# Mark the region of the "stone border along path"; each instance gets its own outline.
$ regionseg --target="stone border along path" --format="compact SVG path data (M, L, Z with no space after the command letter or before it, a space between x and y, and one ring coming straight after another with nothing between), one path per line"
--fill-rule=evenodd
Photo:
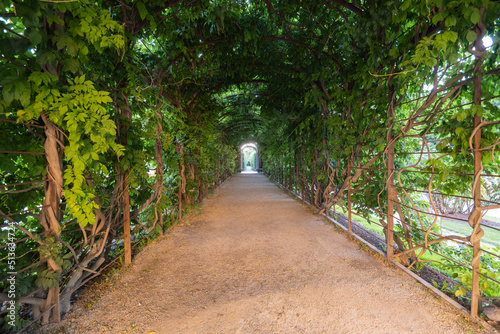
M123 273L110 290L105 291L97 302L89 308L78 303L61 324L61 333L306 333L488 333L448 304L438 299L405 273L370 255L311 211L260 174L238 174L231 178L204 201L200 213L190 215L164 237L146 247L135 259L131 267Z

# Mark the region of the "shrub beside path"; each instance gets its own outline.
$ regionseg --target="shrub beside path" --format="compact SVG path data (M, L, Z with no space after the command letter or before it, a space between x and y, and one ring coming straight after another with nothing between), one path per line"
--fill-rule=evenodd
M66 333L290 333L469 333L481 332L478 325L470 321L444 301L439 300L407 275L364 251L358 245L273 184L262 174L240 174L233 177L215 191L214 195L204 201L200 213L190 215L162 238L146 247L135 259L132 265L94 305L87 307L78 303L63 321L60 328Z

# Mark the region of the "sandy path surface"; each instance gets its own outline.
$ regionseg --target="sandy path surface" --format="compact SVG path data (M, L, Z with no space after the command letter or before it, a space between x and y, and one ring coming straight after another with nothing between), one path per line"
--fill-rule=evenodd
M330 333L473 333L475 327L449 305L437 299L408 276L361 250L359 246L317 217L306 207L275 186L263 175L252 174L232 176L212 197L204 201L201 213L191 216L162 239L150 245L137 256L132 267L90 308L77 307L65 317L63 324L67 333Z

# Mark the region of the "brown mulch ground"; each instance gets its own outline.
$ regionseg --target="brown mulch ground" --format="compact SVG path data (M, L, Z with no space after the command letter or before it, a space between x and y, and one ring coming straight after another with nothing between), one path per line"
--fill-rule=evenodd
M264 175L250 174L233 177L204 202L201 212L190 216L174 228L164 237L146 247L135 259L132 267L122 273L110 288L103 292L96 303L77 302L73 310L67 314L57 332L70 333L313 333L480 333L478 326L446 303L438 299L404 273L390 266L382 259L370 255L300 203L275 186Z

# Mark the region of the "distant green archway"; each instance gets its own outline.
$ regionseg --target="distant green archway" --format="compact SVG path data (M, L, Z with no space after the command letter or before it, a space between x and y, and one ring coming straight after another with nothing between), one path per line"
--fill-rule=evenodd
M261 162L259 158L258 146L253 143L248 143L241 146L240 155L240 172L260 172L262 169Z

